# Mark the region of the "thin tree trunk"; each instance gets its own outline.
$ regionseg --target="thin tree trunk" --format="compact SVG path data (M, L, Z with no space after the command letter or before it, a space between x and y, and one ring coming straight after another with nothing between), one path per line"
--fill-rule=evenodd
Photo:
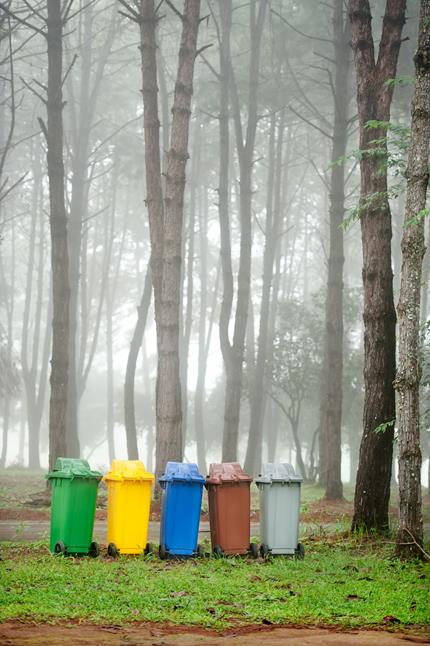
M149 266L145 278L144 287L140 304L137 309L138 316L130 345L127 363L124 387L124 416L127 444L127 449L128 459L135 460L139 458L138 452L136 420L135 415L134 387L137 359L142 343L151 301L152 289L151 271Z
M325 318L324 367L322 371L324 386L320 409L320 457L325 456L321 463L326 470L322 475L326 487L325 498L339 501L343 496L341 473L342 384L343 366L343 279L344 249L342 223L345 209L345 166L335 162L345 156L348 136L348 85L350 52L348 20L344 20L344 0L335 0L333 15L333 40L335 56L334 103L334 116L331 158L332 165L330 185L330 237Z
M266 214L264 255L263 262L263 281L259 328L257 359L254 371L250 401L251 413L247 452L245 462L245 472L252 474L258 474L261 465L263 432L262 427L264 412L265 398L264 379L268 344L271 292L272 288L273 270L279 227L276 226L276 220L280 218L273 208L273 197L275 174L275 161L281 165L282 160L283 124L278 129L276 146L275 148L276 124L276 119L274 114L271 120L270 132Z
M243 131L238 93L232 67L230 62L230 80L238 157L240 170L240 253L238 277L237 300L233 337L233 341L230 347L230 359L225 363L226 375L226 391L225 402L222 457L223 461L236 461L238 444L243 365L250 296L252 233L252 183L253 159L258 117L258 95L261 41L267 6L267 0L261 0L256 11L256 1L252 0L250 6L250 37L251 45L248 88L248 116L245 137Z
M363 429L354 501L353 530L365 529L385 532L389 525L388 513L393 449L393 428L395 413L394 379L395 375L395 329L396 317L393 299L393 279L391 263L391 241L392 233L390 208L387 197L387 172L381 172L381 156L364 152L360 161L361 177L360 206L363 255L364 319L364 396ZM357 100L360 130L360 151L366 151L379 146L384 161L387 144L374 142L385 138L387 132L381 127L373 129L365 127L369 120L389 121L393 87L388 81L395 78L402 31L405 20L406 0L387 0L378 55L376 61L371 23L372 17L368 0L350 0L349 9L357 82ZM385 432L374 432L382 424L387 425Z
M62 47L63 25L60 0L47 0L48 85L47 90L47 156L50 204L51 253L53 303L52 344L51 374L50 378L51 388L49 419L49 469L53 467L57 457L67 455L66 432L67 390L68 385L69 309L70 295L67 232L67 218L64 194L63 135L62 62Z
M423 529L421 483L421 467L419 390L421 375L420 342L420 301L422 266L425 249L424 234L424 217L429 179L430 113L430 0L421 0L418 46L414 59L416 75L414 92L411 109L411 137L406 174L407 188L402 247L402 262L400 295L397 309L399 325L399 358L395 384L398 395L398 413L399 481L399 527L395 552L400 556L409 558L422 557Z

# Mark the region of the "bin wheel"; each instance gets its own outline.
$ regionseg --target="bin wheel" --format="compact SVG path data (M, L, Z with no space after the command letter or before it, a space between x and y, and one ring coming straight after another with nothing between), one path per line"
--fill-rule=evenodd
M148 542L146 545L144 552L145 555L152 555L154 552L154 548L152 544Z
M223 554L224 554L222 549L218 544L214 546L213 551L214 556L218 558L223 556Z
M89 553L88 551L89 556L93 558L97 558L99 556L100 552L100 547L98 543L94 541L90 543Z
M66 547L63 541L59 540L55 545L54 549L54 553L58 555L65 555L66 551Z
M168 556L166 548L164 544L160 544L159 549L159 555L160 559L164 560L167 559L167 555Z
M251 555L254 559L258 558L259 553L257 544L255 543L251 543L250 546L250 550L249 550Z
M198 544L197 547L197 557L200 558L204 558L205 556L205 552L204 547L200 544Z
M115 544L113 543L109 543L107 551L109 556L110 556L113 558L115 558L119 556L119 552Z
M295 553L296 558L299 560L303 560L305 555L305 549L303 544L302 543L298 543Z
M269 555L270 554L270 550L268 545L263 543L260 547L260 554L262 558L267 558Z

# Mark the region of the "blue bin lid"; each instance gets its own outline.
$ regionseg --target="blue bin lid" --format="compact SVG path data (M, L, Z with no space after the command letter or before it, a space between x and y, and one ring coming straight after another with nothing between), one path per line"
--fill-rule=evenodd
M159 482L183 481L192 482L204 483L205 479L199 472L197 464L191 463L167 462L164 474L159 478Z
M258 484L269 484L273 482L281 482L290 483L292 482L299 483L303 482L303 478L296 474L293 466L288 463L267 463L263 465L261 473L255 481Z

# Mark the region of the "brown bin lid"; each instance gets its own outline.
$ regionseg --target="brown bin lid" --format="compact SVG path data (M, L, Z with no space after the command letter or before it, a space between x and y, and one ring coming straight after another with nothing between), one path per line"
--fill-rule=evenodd
M210 464L209 474L206 480L206 484L213 484L217 485L228 482L252 482L252 477L245 473L242 469L239 463L233 462L231 463Z

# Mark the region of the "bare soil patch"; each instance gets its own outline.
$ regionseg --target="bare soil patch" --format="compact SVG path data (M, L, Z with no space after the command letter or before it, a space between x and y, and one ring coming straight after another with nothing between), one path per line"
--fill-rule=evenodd
M75 646L169 646L226 646L231 644L237 646L285 646L329 646L334 645L350 646L356 644L360 646L399 646L408 644L430 644L430 633L428 628L405 633L363 630L351 631L318 627L291 627L253 626L220 634L194 627L145 624L136 624L125 627L112 625L76 624L63 624L57 625L14 622L6 622L0 625L0 643L4 646L60 646L73 644Z

